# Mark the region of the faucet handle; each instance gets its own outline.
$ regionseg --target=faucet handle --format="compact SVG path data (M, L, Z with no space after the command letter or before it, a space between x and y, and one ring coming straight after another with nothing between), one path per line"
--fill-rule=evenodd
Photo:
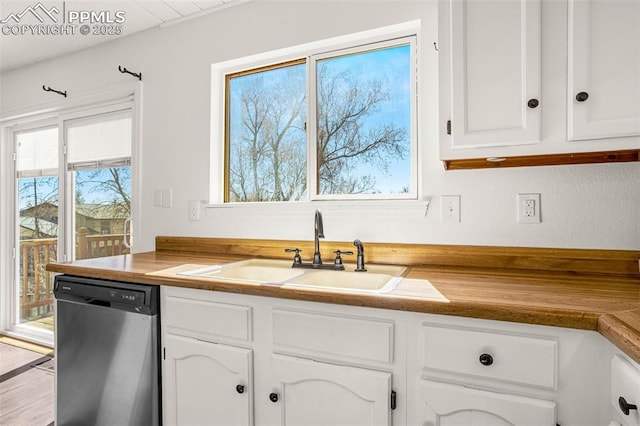
M343 265L342 258L341 256L344 255L352 255L354 254L353 251L345 251L337 250L333 252L336 254L335 262L334 260L334 265Z
M295 253L294 258L294 265L299 265L302 263L300 254L301 250L297 248L293 249L289 248L285 248L287 249L283 250L287 253Z

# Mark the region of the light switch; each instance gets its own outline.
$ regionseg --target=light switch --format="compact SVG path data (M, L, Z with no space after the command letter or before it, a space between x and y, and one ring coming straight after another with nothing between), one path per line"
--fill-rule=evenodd
M162 190L156 189L154 189L153 196L153 205L156 207L162 207Z
M441 221L445 222L460 223L460 199L461 199L460 195L442 195L441 198Z
M162 207L165 208L171 208L172 206L172 189L163 189L162 192Z

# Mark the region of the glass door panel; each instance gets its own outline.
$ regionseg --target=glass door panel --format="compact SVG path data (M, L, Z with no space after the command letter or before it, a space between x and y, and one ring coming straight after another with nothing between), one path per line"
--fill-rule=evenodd
M127 222L131 215L131 160L132 125L130 110L97 116L70 121L66 123L67 167L70 173L74 195L72 204L73 222L74 259L88 259L129 253L130 229Z
M19 241L16 270L17 272L14 295L14 323L47 331L53 331L53 274L45 270L46 264L57 261L59 212L58 207L59 194L58 163L58 129L54 127L16 133L16 162L17 169L16 192L18 209L17 222Z
M123 166L74 171L75 195L74 205L75 219L75 259L84 259L102 257L129 253L129 249L124 242L130 239L130 228L124 225L131 213L131 166Z

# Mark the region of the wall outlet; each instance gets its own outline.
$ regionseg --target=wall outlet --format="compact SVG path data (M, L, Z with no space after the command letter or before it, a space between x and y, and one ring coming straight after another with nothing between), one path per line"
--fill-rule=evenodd
M441 198L441 221L444 223L448 222L455 223L460 223L460 209L461 199L460 195L442 195Z
M196 221L200 220L201 202L200 200L190 200L188 203L188 217L190 221Z
M541 214L540 193L531 193L527 194L518 194L517 199L517 215L518 223L524 224L539 223L541 222Z

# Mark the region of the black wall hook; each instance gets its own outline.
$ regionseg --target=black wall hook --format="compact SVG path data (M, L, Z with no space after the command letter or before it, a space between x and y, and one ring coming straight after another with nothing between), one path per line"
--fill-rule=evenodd
M118 66L118 70L122 73L127 73L133 76L138 78L141 82L142 78L142 73L135 73L128 70L127 69L120 66Z
M54 92L65 97L66 99L67 95L67 93L65 90L64 92L53 89L49 87L45 87L45 85L42 86L42 87L44 91L47 91Z

